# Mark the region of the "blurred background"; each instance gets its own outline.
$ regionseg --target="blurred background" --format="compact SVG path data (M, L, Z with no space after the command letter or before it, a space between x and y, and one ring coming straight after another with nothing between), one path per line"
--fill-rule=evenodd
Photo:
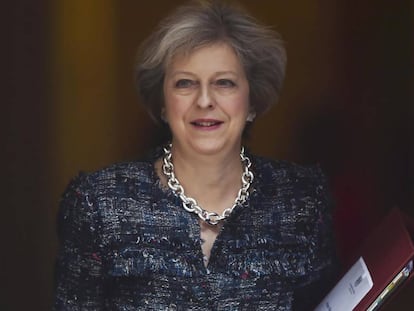
M70 179L80 171L92 171L115 162L134 160L143 156L152 145L156 129L140 105L133 85L133 70L137 46L169 11L184 1L160 0L145 1L131 0L14 0L2 4L2 49L4 95L2 101L2 183L0 275L1 279L0 310L47 310L51 309L54 258L57 246L55 220L60 196ZM414 6L412 1L300 0L294 1L276 0L240 1L255 17L282 33L288 52L288 64L285 85L280 101L268 114L257 121L248 144L254 153L306 164L320 162L327 174L336 204L335 221L339 256L345 267L365 235L396 205L414 217ZM414 290L412 283L386 310L409 310L408 301Z

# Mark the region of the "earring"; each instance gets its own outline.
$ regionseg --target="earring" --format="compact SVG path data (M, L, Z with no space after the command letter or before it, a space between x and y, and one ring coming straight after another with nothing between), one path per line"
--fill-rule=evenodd
M250 112L247 117L246 120L248 122L253 122L256 116L256 114L253 110L253 112Z

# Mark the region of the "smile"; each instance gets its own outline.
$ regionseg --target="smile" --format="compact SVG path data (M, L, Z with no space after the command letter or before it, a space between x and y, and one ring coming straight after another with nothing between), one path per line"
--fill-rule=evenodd
M212 127L217 126L223 123L223 122L215 120L194 120L196 121L192 121L191 124L198 127Z

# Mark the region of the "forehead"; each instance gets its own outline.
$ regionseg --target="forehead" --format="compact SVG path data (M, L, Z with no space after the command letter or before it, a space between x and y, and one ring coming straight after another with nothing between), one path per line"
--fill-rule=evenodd
M179 67L190 67L194 66L211 67L221 67L223 70L226 69L240 70L244 71L240 58L232 47L228 43L222 42L216 42L214 43L208 44L189 49L185 49L183 48L176 51L175 54L171 56L169 61L166 64L166 70L170 70Z

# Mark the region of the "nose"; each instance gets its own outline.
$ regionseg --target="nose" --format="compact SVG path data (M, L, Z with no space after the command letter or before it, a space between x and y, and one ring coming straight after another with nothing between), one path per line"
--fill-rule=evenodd
M203 86L201 88L200 86L198 97L197 99L197 103L198 107L203 108L213 108L215 104L214 96L208 86Z

